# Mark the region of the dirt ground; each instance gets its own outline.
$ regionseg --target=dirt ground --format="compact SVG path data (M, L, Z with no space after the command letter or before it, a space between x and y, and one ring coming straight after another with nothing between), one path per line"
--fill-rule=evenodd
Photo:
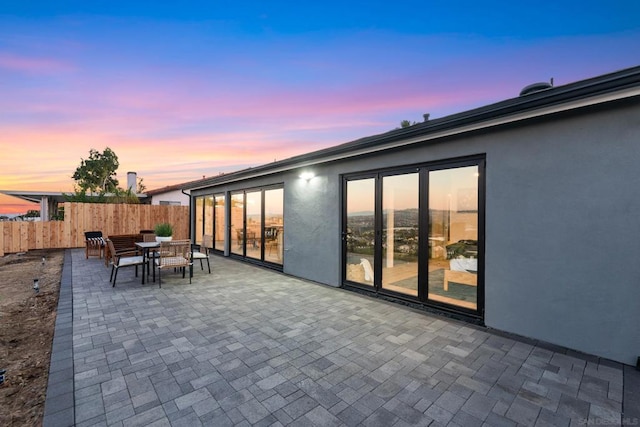
M0 426L38 426L42 425L53 335L64 255L64 250L36 250L20 254L10 254L0 257L0 370L6 370L6 377L4 383L0 385ZM34 290L34 279L38 279L39 293Z

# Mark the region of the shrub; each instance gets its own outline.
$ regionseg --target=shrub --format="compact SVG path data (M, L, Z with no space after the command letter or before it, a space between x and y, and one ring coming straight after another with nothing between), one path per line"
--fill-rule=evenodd
M168 237L172 236L173 229L170 223L160 223L155 226L154 232L155 230L155 235L161 237Z

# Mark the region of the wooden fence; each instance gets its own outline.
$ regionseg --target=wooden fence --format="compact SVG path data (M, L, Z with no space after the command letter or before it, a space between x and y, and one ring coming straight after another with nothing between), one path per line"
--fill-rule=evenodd
M28 222L0 221L0 256L10 253L24 252L35 249L66 248L76 248L85 246L84 231L102 231L103 236L122 234L134 234L146 229L153 229L157 223L165 222L172 223L174 239L189 239L189 206L176 206L129 204L105 204L64 202L64 221L44 221Z

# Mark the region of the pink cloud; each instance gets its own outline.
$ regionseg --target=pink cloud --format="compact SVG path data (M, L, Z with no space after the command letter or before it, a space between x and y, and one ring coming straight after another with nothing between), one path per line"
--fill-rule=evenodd
M73 69L69 64L57 60L46 58L38 58L14 55L9 53L0 54L0 68L4 68L9 70L30 73L36 73L40 74L53 73L65 71L69 71Z

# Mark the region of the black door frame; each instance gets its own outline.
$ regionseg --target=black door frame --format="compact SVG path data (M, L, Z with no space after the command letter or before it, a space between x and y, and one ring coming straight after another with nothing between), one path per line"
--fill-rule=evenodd
M475 155L466 157L399 167L341 175L341 215L342 219L341 230L342 234L341 255L341 282L343 287L394 299L405 301L411 304L459 315L482 322L484 318L485 298L485 227L486 155ZM466 308L428 299L429 219L429 172L457 168L477 165L479 174L478 183L478 278L476 293L476 310ZM415 297L383 288L381 283L382 273L382 177L419 172L419 217L418 221L419 233L418 268L418 296ZM374 277L373 286L366 285L347 280L347 185L349 181L374 178L375 203L374 218Z

